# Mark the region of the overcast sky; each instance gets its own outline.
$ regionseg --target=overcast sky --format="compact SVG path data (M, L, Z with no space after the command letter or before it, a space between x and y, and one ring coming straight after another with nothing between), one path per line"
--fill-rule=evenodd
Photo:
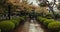
M36 2L36 0L30 0L27 2L31 3L32 1L34 5L38 5Z
M35 1L37 0L30 0L27 2L31 3L32 1L34 5L38 6L37 2ZM47 0L51 2L53 0ZM57 1L58 1L59 0L57 0Z

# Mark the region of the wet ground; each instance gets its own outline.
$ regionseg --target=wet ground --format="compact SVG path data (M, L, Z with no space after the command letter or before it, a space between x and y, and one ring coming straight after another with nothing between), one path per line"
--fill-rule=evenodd
M29 25L29 32L44 32L44 31L36 21L37 20L31 20L31 23Z
M39 23L35 20L27 20L24 25L20 26L15 30L13 31L16 32L48 32L46 28L45 30L41 24L37 24Z

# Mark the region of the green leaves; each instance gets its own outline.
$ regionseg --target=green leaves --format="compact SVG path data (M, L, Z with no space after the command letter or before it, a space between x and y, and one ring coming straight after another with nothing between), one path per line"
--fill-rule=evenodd
M15 24L9 21L3 21L1 22L0 23L0 29L3 31L7 31L11 30L15 28Z
M53 23L49 23L48 26L49 29L58 31L59 29L60 31L60 22L51 22Z

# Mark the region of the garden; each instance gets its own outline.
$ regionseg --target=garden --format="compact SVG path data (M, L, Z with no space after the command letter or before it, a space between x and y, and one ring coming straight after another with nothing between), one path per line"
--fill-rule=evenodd
M0 32L60 32L60 0L56 1L58 0L52 0L54 1L50 0L52 1L48 0L30 0L32 1L28 0L0 0ZM31 2L31 3L30 4L30 2Z
M37 18L39 22L40 23L45 26L45 29L46 27L49 31L50 32L59 32L60 30L60 22L53 19L48 19L40 16L38 17Z

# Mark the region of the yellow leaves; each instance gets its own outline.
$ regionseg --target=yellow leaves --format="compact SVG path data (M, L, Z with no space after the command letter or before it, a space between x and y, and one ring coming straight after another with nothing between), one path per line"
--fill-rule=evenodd
M20 0L9 0L12 4L17 5L18 5Z
M36 12L40 13L44 13L44 14L48 13L48 9L47 11L46 7L38 7L37 9L36 7Z
M17 10L23 11L21 10L25 11L25 10L29 12L31 12L31 10L35 9L35 11L39 13L44 12L42 13L47 13L48 9L47 11L46 7L40 7L30 4L32 5L28 4L27 0L25 0L27 1L23 0L21 3L20 0L8 0L15 5L18 5L19 7Z

